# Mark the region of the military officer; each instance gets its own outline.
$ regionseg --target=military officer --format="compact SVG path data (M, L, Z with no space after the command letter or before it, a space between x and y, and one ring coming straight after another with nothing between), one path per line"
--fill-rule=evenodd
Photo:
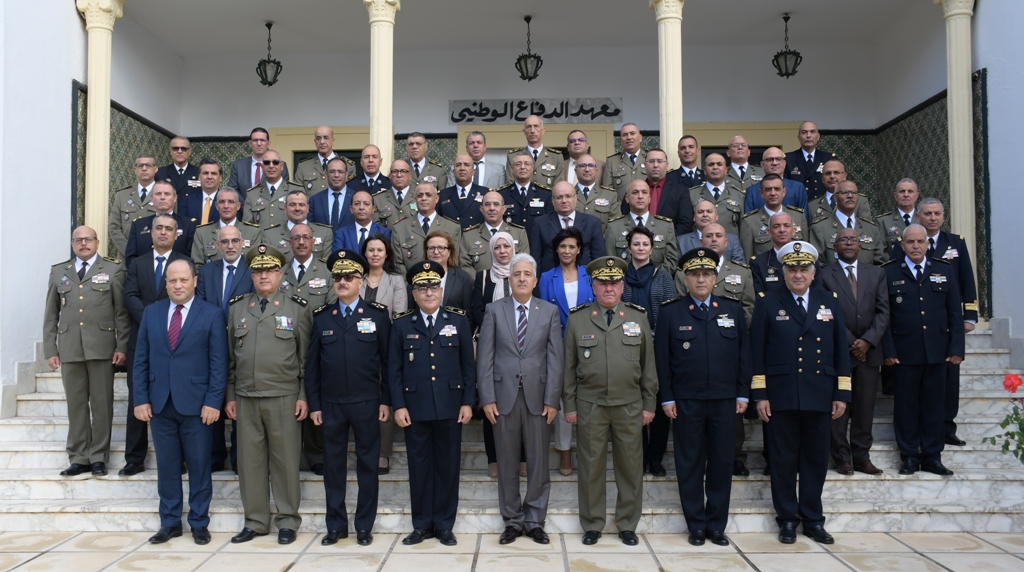
M841 416L851 398L850 362L843 314L836 294L812 287L818 253L810 243L794 240L781 248L779 258L784 266L785 288L759 295L751 327L753 366L751 397L756 401L758 415L768 426L765 435L770 455L772 499L780 528L779 541L786 544L796 543L796 527L802 522L805 535L820 543L831 544L835 542L824 526L821 496L828 467L831 420ZM797 496L797 476L801 487Z
M406 161L398 159L392 162L390 173L391 186L372 195L375 208L373 221L382 226L393 229L398 222L416 212L414 187L410 187L410 167Z
M157 171L156 160L152 155L142 154L135 158L134 167L136 183L128 187L116 191L108 218L108 235L122 258L125 254L131 226L134 221L157 213L150 200Z
M902 235L903 230L911 224L918 223L917 203L919 198L919 191L918 186L914 180L909 178L903 178L897 183L893 194L897 206L896 210L879 215L875 220L885 237L887 244L887 248L890 252L894 245Z
M503 218L506 208L502 194L495 191L490 191L484 195L480 208L484 221L480 224L474 225L464 229L459 254L459 267L470 274L470 278L475 278L476 273L491 268L493 262L491 250L488 245L491 237L498 232L505 232L511 235L515 244L515 254L531 251L525 227L505 221Z
M326 257L317 257L312 250L314 239L310 226L301 223L295 225L290 232L289 241L293 255L289 264L282 270L284 274L280 286L280 291L288 296L297 295L308 301L308 309L312 311L326 304L331 304L336 301L332 285L330 272Z
M372 531L377 509L379 487L377 465L381 442L380 425L390 417L391 396L387 382L387 363L391 325L387 306L363 300L359 295L360 287L369 267L365 258L355 251L341 250L331 254L328 260L336 302L319 307L316 311L305 375L310 414L313 423L325 429L324 449L325 453L324 482L327 510L326 523L327 533L321 541L321 545L331 545L348 536L348 518L345 504L349 428L354 433L358 490L355 519L358 545L372 544Z
M489 188L473 183L474 172L474 163L469 154L460 154L455 158L452 169L452 174L455 179L453 185L440 190L438 211L444 216L459 223L464 232L468 227L479 224L482 220L481 206L485 195Z
M700 241L701 246L716 253L719 261L716 267L716 275L712 290L715 296L740 303L746 318L746 323L750 323L755 303L755 296L754 283L751 273L750 267L742 263L728 259L725 255L729 248L729 240L721 224L713 223L706 226ZM675 276L675 284L678 291L685 296L688 292L683 273L677 272Z
M821 217L830 215L835 209L836 199L835 194L839 183L847 179L844 163L834 158L826 161L822 166L820 187L824 190L821 195L808 201L808 208L806 212L808 220L816 220ZM865 220L873 220L869 201L866 195L861 194L857 204L856 215Z
M443 545L452 546L458 542L452 531L458 507L462 425L470 421L476 396L476 377L472 336L469 321L463 310L451 307L440 308L443 293L441 282L445 272L441 264L430 260L410 263L406 275L417 307L394 316L389 349L388 378L396 424L404 428L408 452L413 532L402 540L404 545L413 545L435 536Z
M52 266L48 282L43 325L44 341L44 354L50 367L55 370L60 368L67 404L69 424L67 443L70 466L61 472L61 476L73 476L88 472L94 475L106 475L113 413L113 384L114 366L125 365L131 319L125 305L124 292L127 271L118 260L97 256L98 240L94 229L81 225L73 231L71 243L76 257Z
M679 253L672 219L658 215L649 215L650 193L647 183L641 179L630 183L626 198L630 213L611 220L605 233L606 251L609 255L617 256L629 261L629 251L626 236L635 226L645 226L653 232L654 238L651 260L669 272L674 272L678 259Z
M701 148L695 137L691 135L685 135L680 138L677 148L677 155L680 161L680 168L670 172L667 177L669 181L682 186L687 189L700 184L706 180L703 170L698 166L701 155Z
M304 188L309 197L328 188L327 172L327 163L338 156L333 150L334 140L335 142L333 130L330 126L318 126L314 133L314 142L317 150L317 154L300 162L296 168L296 179ZM349 179L354 175L354 169L345 169L351 172Z
M801 148L786 154L787 171L786 178L800 182L804 184L808 199L814 199L824 195L823 172L823 165L830 159L835 159L835 154L817 148L820 139L820 135L817 126L813 121L802 122L798 132L798 138ZM810 214L815 211L809 209ZM816 218L817 214L810 217Z
M637 126L632 123L626 123L621 127L619 136L621 152L607 157L602 175L603 184L612 188L616 193L617 203L620 203L627 193L628 188L631 182L637 180L643 180L647 179L646 160L646 151L641 148L643 138Z
M857 191L857 185L852 181L847 180L838 183L835 195L837 208L834 212L812 222L810 232L810 241L822 255L821 260L822 265L834 264L838 256L834 248L835 237L840 229L849 228L856 230L860 238L861 248L857 259L864 264L880 265L889 260L884 237L873 220L864 218L856 214L856 208L860 197Z
M263 180L257 185L247 190L245 196L243 212L245 221L260 225L261 229L266 229L275 224L282 224L287 221L286 208L286 196L292 191L301 191L306 194L303 186L287 181L282 175L284 163L276 150L268 150L264 155L262 161L263 170L265 175Z
M576 210L600 218L602 225L602 232L607 231L607 225L610 220L619 216L619 200L613 188L598 185L597 180L600 175L596 159L588 154L583 154L575 164L577 197Z
M706 200L714 204L719 216L718 223L722 225L728 234L739 235L739 224L742 217L746 191L735 186L725 184L725 158L717 153L711 153L704 159L706 181L689 189L691 204L696 206L701 200Z
M713 295L713 284L721 261L715 251L703 247L686 252L680 259L680 271L689 294L662 304L654 339L654 345L660 390L657 398L667 417L674 420L675 461L680 497L689 534L689 544L700 546L708 536L715 545L729 545L724 533L727 523L731 488L732 442L730 431L735 419L747 409L751 374L750 350L746 320L740 303Z
M781 204L786 192L781 178L777 175L766 175L762 181L761 192L765 204L762 208L744 215L741 220L739 236L744 253L750 258L766 252L772 248L772 240L769 232L770 218L777 213L786 213L790 216L793 226L792 240L803 240L809 236L809 230L802 210L797 207Z
M422 182L429 183L439 190L446 186L447 174L445 166L435 161L426 159L428 145L425 136L418 132L412 132L406 140L406 148L411 174L411 184L414 188Z
M529 178L534 184L550 188L554 183L565 179L565 163L561 154L546 147L543 143L543 137L545 129L542 119L535 115L531 115L525 120L523 132L527 141L527 147L509 150L506 163L506 181L513 181L515 170L513 163L517 155L524 152L532 159L532 171Z
M189 162L192 152L190 141L184 137L173 137L169 144L169 151L173 162L158 169L156 175L156 180L170 180L174 186L179 199L183 201L187 194L198 191L201 185L200 180L200 169Z
M353 192L360 190L365 190L369 192L371 196L381 191L391 188L392 182L389 178L380 173L381 163L381 156L379 148L374 145L368 145L361 150L360 161L360 168L362 173L358 178L352 179L349 188ZM349 169L350 173L354 173L354 169Z
M462 230L458 223L440 215L435 211L439 199L437 190L431 183L420 183L415 189L415 205L417 210L413 215L400 221L393 227L392 238L392 247L395 252L396 264L400 272L404 272L407 267L414 261L419 260L423 252L423 242L429 232L438 230L446 232L451 236L454 243L458 244L462 239Z
M228 226L233 226L238 229L242 240L241 250L243 257L252 245L259 243L261 229L258 224L240 221L237 217L241 205L237 191L231 188L225 187L218 191L215 204L219 217L217 221L198 226L194 236L191 256L197 267L222 258L222 253L218 246L218 234L221 228Z
M296 225L307 225L312 239L311 247L314 256L326 258L331 252L334 239L333 229L330 225L308 222L308 196L300 189L290 191L283 197L285 209L286 219L264 228L260 237L261 242L272 245L289 259L293 256L291 236Z
M312 326L312 315L305 300L297 296L290 297L278 291L286 258L280 251L267 244L259 244L246 254L246 261L251 270L255 292L238 296L230 302L228 325L233 334L228 336L232 345L225 411L237 424L239 490L244 510L244 529L231 539L231 543L243 543L269 533L271 524L270 493L272 488L277 511L272 521L279 528L278 542L285 545L294 542L301 520L299 513L300 495L299 470L301 423L307 416L308 409L303 381L304 369Z
M731 140L726 152L730 163L724 174L726 185L740 190L744 190L762 180L765 175L764 170L759 166L749 164L750 150L749 144L743 136L735 136ZM705 161L705 175L707 172L707 166Z
M505 217L507 222L514 223L526 228L529 235L535 218L554 212L550 188L533 182L530 177L533 169L533 160L528 151L523 150L510 159L513 170L511 184L498 191L502 194L506 206Z

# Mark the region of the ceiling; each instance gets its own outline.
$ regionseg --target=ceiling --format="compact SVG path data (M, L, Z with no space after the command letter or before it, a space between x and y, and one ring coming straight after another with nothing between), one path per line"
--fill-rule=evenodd
M532 15L532 47L537 51L549 47L657 45L657 25L647 0L517 0L511 3L492 0L404 0L396 19L395 50L525 49L526 26L522 16ZM273 20L273 53L356 52L369 50L370 32L363 0L128 0L123 13L183 57L217 53L228 54L261 53L266 47L265 21ZM733 44L783 44L782 12L791 12L790 43L797 50L801 44L837 42L873 41L889 19L907 10L913 4L930 0L689 0L683 9L683 44L700 45Z

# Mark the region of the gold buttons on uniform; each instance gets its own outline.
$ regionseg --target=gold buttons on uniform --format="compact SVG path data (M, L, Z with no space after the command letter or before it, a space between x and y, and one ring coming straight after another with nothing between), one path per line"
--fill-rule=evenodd
M80 322L79 324L81 326L79 327L84 326L84 322Z
M820 371L817 371L814 373L819 374L820 374Z
M925 330L927 329L927 326L922 326L922 329Z
M84 300L84 296L80 296L79 298L80 300Z
M821 350L819 350L821 349L817 350L817 354L821 354Z
M79 312L82 313L84 312L84 309L79 309Z
M802 369L798 369L798 373L802 373Z
M802 347L800 348L798 348L798 352L802 352Z
M79 287L80 289L84 288L84 285L80 284Z
M803 361L802 358L803 357L799 358L798 357L798 362L802 362Z
M431 377L432 382L433 381L436 381L436 378L435 377Z
M434 354L435 353L430 353L430 357L435 357Z
M803 340L802 336L798 338L798 341L802 341Z
M820 338L816 338L817 343L818 342L821 342L821 338L819 337Z
M925 312L923 311L922 310L921 315L925 315Z
M431 365L431 369L434 370L436 370L436 366L435 365Z

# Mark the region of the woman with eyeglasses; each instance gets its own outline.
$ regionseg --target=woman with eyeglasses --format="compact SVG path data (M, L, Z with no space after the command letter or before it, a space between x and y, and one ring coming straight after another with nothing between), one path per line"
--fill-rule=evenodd
M467 317L475 331L473 316L470 310L472 298L472 280L469 275L458 267L458 253L453 240L449 233L439 230L428 233L424 242L424 255L425 259L437 262L446 270L441 283L443 290L442 307L447 306L459 308L467 311Z

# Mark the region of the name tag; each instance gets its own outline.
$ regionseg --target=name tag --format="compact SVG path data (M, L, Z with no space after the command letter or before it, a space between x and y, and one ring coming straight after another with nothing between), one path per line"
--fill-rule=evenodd
M779 321L787 321L791 318L788 316L776 316L776 320Z
M91 280L93 283L100 284L104 284L109 283L109 275L106 273L100 273L93 276Z
M282 330L293 331L293 322L292 318L284 316L275 316L275 330Z
M777 282L779 279L779 277L775 275L770 275L765 278L766 283L767 282Z
M596 338L596 336L594 335L582 335L581 338L583 340L592 340Z
M623 334L628 337L637 337L641 336L642 330L640 324L636 322L627 322L622 325Z
M457 330L456 326L450 324L443 327L439 334L440 336L450 337L457 334Z
M532 199L528 205L532 208L542 208L544 205L543 201L539 199Z
M933 275L929 276L930 281L931 281L935 283L943 283L947 282L947 278L945 276L941 275Z
M322 332L322 336L332 336L334 335L334 331L332 330L326 330Z
M719 327L724 328L730 328L735 327L735 323L734 319L729 318L727 314L722 314L717 319L717 323Z
M942 257L944 259L948 259L957 258L959 255L957 249L949 247Z
M822 321L827 322L833 319L833 315L830 309L826 308L821 308L817 313L816 318Z
M369 318L365 318L357 322L357 331L360 333L371 334L376 332L376 324Z
M692 330L692 326L679 326L679 331L690 331Z
M419 334L407 334L406 339L419 339Z
M893 281L892 284L894 286L904 285L905 284L905 280L900 280L898 281Z
M191 179L187 181L188 186L191 187L196 188L201 186L201 185L200 181L193 179Z

